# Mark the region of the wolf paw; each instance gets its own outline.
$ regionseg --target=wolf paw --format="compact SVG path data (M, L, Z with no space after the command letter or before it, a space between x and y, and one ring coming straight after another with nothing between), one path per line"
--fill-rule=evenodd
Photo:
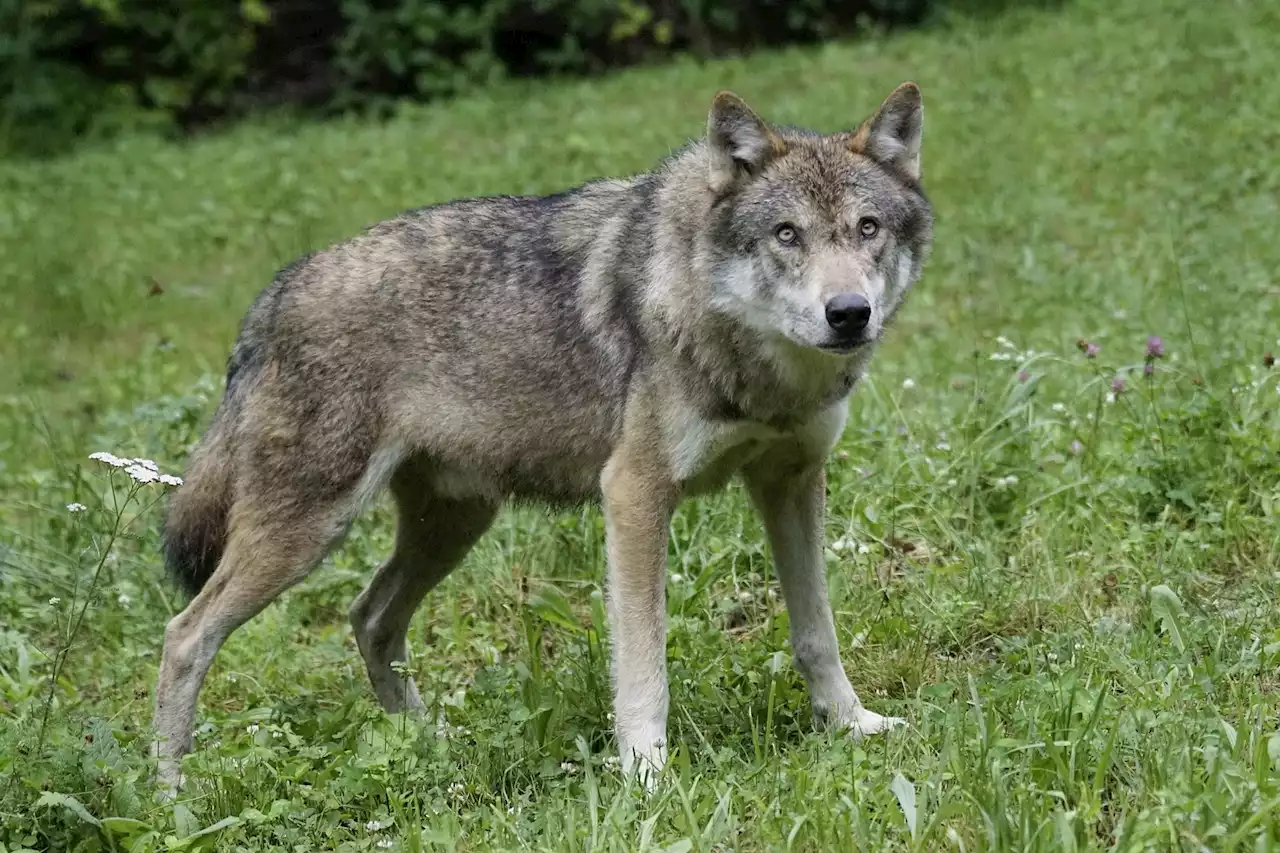
M831 716L828 722L829 727L848 731L854 738L859 740L865 736L883 733L907 724L904 718L883 716L859 705Z
M160 804L169 804L176 801L180 790L185 781L181 768L180 762L166 758L161 758L158 764L156 778L156 801Z
M656 790L659 779L667 758L667 749L665 741L660 739L647 744L623 745L620 751L620 763L623 776L628 779L637 776L646 793L652 793Z

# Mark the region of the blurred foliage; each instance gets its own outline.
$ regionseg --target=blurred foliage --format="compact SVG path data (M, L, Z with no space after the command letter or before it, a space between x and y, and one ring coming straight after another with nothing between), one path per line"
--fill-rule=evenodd
M223 3L139 0L0 0L0 153L47 155L62 152L77 139L93 139L142 128L181 132L268 106L288 106L319 112L359 109L383 110L400 98L437 98L510 76L593 73L681 52L706 57L753 47L810 42L879 27L919 23L941 9L938 0L557 0L245 0ZM992 0L968 0L989 8Z

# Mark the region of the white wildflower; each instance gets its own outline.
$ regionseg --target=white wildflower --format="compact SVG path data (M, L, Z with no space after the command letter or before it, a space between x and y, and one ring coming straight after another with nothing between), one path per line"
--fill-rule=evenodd
M231 683L237 683L238 679L235 673L228 673L226 676L226 680Z
M903 390L910 390L915 388L916 384L912 378L908 378L903 381L902 386Z
M744 603L750 603L754 598L753 594L749 591L744 590L738 593L739 600Z
M670 579L673 583L677 584L681 583L684 579L680 573L672 573Z
M99 461L114 467L124 467L132 464L133 460L126 458L118 457L108 452L100 452L93 453L88 457L92 460Z
M940 441L935 445L935 449L943 452L947 452L951 450L951 447L949 443L944 441Z
M1009 361L1013 360L1014 356L1012 353L1004 352L996 352L990 356L989 360L994 361Z
M458 781L451 784L447 789L447 793L454 798L459 798L465 794L465 786L462 782Z
M49 605L53 607L57 607L61 603L61 599L57 597L53 597L49 599Z
M283 735L282 734L281 732L277 730L273 730L271 734L273 739L274 738L279 738Z
M158 482L171 486L177 486L182 485L182 478L175 476L161 473L153 460L141 458L133 459L117 456L108 452L99 451L91 454L89 458L117 468L123 468L132 479L140 483L147 484Z
M1001 490L1010 487L1018 482L1018 479L1016 475L1008 475L1008 476L997 478L994 483L996 489Z
M122 592L117 599L119 606L126 609L130 606L131 602L130 596Z
M1105 403L1109 405L1114 403L1116 399L1116 395L1114 392L1108 391L1105 398Z
M567 775L572 775L576 773L578 768L573 762L565 761L561 763L561 768Z
M382 838L375 843L375 846L381 849L388 849L394 846L394 842L388 838Z
M1061 413L1066 412L1066 407L1062 402L1057 402L1052 404L1051 408L1054 412Z
M256 724L251 724L246 728L246 732L250 735L256 734L261 728Z
M620 758L616 755L608 755L603 760L604 766L611 769L615 769L620 767Z
M79 513L87 510L86 506L78 502L74 502L66 505L67 510L72 513Z
M953 488L958 485L958 480L955 478L950 478L947 482L947 486Z
M863 543L858 546L858 553L864 555L871 553L871 546L867 544Z
M134 480L140 483L147 484L152 483L157 481L159 476L155 471L140 465L132 464L125 468L125 472Z
M1003 348L1008 349L1016 349L1016 345L1008 338L1000 334L996 339L998 344Z
M384 828L384 824L377 820L369 820L364 826L365 830L369 832L377 832Z

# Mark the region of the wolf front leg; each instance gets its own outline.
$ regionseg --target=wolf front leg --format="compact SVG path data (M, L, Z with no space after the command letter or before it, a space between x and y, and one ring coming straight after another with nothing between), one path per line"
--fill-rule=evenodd
M900 718L884 717L865 708L853 688L842 665L832 612L829 606L823 556L823 519L825 508L825 477L820 461L798 465L794 455L784 453L761 460L746 473L750 492L765 525L790 619L790 634L795 662L809 688L815 717L820 724L848 729L857 737L885 731L905 722Z
M668 710L668 690L665 655L665 580L669 522L678 497L676 488L659 468L622 451L605 466L601 480L608 566L608 608L612 636L615 721L623 774L638 773L646 787L652 789L667 758L666 729Z

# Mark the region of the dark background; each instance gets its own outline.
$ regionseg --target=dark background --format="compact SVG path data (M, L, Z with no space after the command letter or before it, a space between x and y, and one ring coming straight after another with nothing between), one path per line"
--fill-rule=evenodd
M211 0L0 0L0 155L46 156L63 152L79 141L144 129L184 135L261 109L289 109L320 116L347 111L382 112L398 101L435 99L508 77L593 74L681 53L707 58L758 47L876 34L891 28L927 25L954 13L989 15L1015 5L1046 5L1041 0L703 0Z

